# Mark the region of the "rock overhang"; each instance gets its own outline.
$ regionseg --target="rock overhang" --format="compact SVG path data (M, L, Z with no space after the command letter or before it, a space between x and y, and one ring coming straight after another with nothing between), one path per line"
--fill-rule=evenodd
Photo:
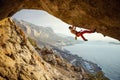
M80 26L84 28L91 29L96 29L98 33L99 32L107 36L113 37L114 38L120 40L120 6L119 4L120 2L119 0L100 0L91 0L93 1L87 0L43 0L45 1L41 0L11 0L13 1L5 0L0 0L0 20L4 18L9 17L16 13L18 11L22 9L35 9L44 10L60 19L65 22L71 24L71 25Z

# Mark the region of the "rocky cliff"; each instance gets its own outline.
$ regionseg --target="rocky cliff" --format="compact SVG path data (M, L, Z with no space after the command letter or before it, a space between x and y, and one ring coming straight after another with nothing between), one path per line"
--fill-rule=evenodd
M0 0L0 20L6 17L11 16L18 11L22 9L37 9L44 10L55 16L59 18L65 22L70 24L73 25L85 28L94 29L96 28L97 30L97 32L103 33L103 34L117 39L120 40L120 7L120 1L118 0L84 0Z
M82 72L80 71L77 72L73 70L72 71L70 67L67 68L71 71L68 71L63 68L56 68L56 67L49 64L42 59L38 53L31 44L26 37L23 31L18 27L15 24L10 18L7 18L1 21L0 22L0 80L81 80L83 77ZM63 73L59 70L65 71L65 73ZM67 73L66 74L66 75L63 74Z
M45 48L42 49L37 47L36 48L31 44L22 30L9 18L3 19L5 20L0 21L0 59L0 80L84 80L102 80L108 80L104 75L100 73L96 75L91 75L86 72L81 66L75 67L77 66L74 66L59 55L57 54L51 49L50 50Z
M54 51L60 55L61 55L63 59L67 60L68 62L74 64L72 65L84 67L84 69L88 72L92 73L96 73L100 71L101 71L100 67L99 67L95 64L89 61L85 60L80 57L79 57L76 55L71 55L73 54L68 51L61 48L61 46L64 47L62 46L68 45L72 45L77 44L81 42L81 43L83 42L76 40L78 41L73 40L75 39L68 36L61 37L64 35L60 36L59 36L60 34L57 35L52 29L53 28L47 27L37 26L28 22L21 20L13 19L16 25L18 25L26 34L26 36L27 34L29 38L28 39L32 44L35 47L39 46L42 47L42 46L45 47L45 46L49 48L43 48L42 52L46 50L43 49L45 49L50 52L49 47L50 49L51 47L52 55L54 55ZM53 61L54 62L58 61L53 59L52 61L51 60L50 58L48 61L47 59L48 63L49 61L50 60L52 62ZM49 55L44 55L47 56L49 57ZM85 65L88 64L88 66ZM89 66L90 68L87 67ZM46 57L45 59L46 61Z

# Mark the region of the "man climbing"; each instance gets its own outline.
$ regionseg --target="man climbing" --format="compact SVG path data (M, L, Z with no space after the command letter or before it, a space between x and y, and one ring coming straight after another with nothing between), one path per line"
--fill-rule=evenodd
M69 26L69 28L71 32L71 33L76 35L75 38L76 41L78 36L79 38L81 36L84 41L88 41L83 35L83 34L88 33L93 33L97 30L96 29L92 31L90 30L78 31L76 31L76 27L74 26Z

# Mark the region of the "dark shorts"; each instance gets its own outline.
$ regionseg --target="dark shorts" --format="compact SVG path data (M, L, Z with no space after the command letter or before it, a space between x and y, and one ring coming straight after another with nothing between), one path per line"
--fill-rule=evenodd
M78 37L81 36L81 32L76 32L76 36Z

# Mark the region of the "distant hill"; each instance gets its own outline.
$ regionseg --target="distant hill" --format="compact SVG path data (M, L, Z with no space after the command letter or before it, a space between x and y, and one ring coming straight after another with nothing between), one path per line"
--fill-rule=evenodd
M120 43L114 42L109 42L109 44L120 45Z
M63 46L75 44L81 42L79 41L74 40L74 38L69 36L63 35L65 36L61 36L64 34L56 34L51 27L46 27L38 26L28 22L22 20L18 21L17 19L14 19L15 23L23 29L24 31L28 36L29 37L33 38L38 44L44 43L45 44L43 45L48 44L55 46Z

